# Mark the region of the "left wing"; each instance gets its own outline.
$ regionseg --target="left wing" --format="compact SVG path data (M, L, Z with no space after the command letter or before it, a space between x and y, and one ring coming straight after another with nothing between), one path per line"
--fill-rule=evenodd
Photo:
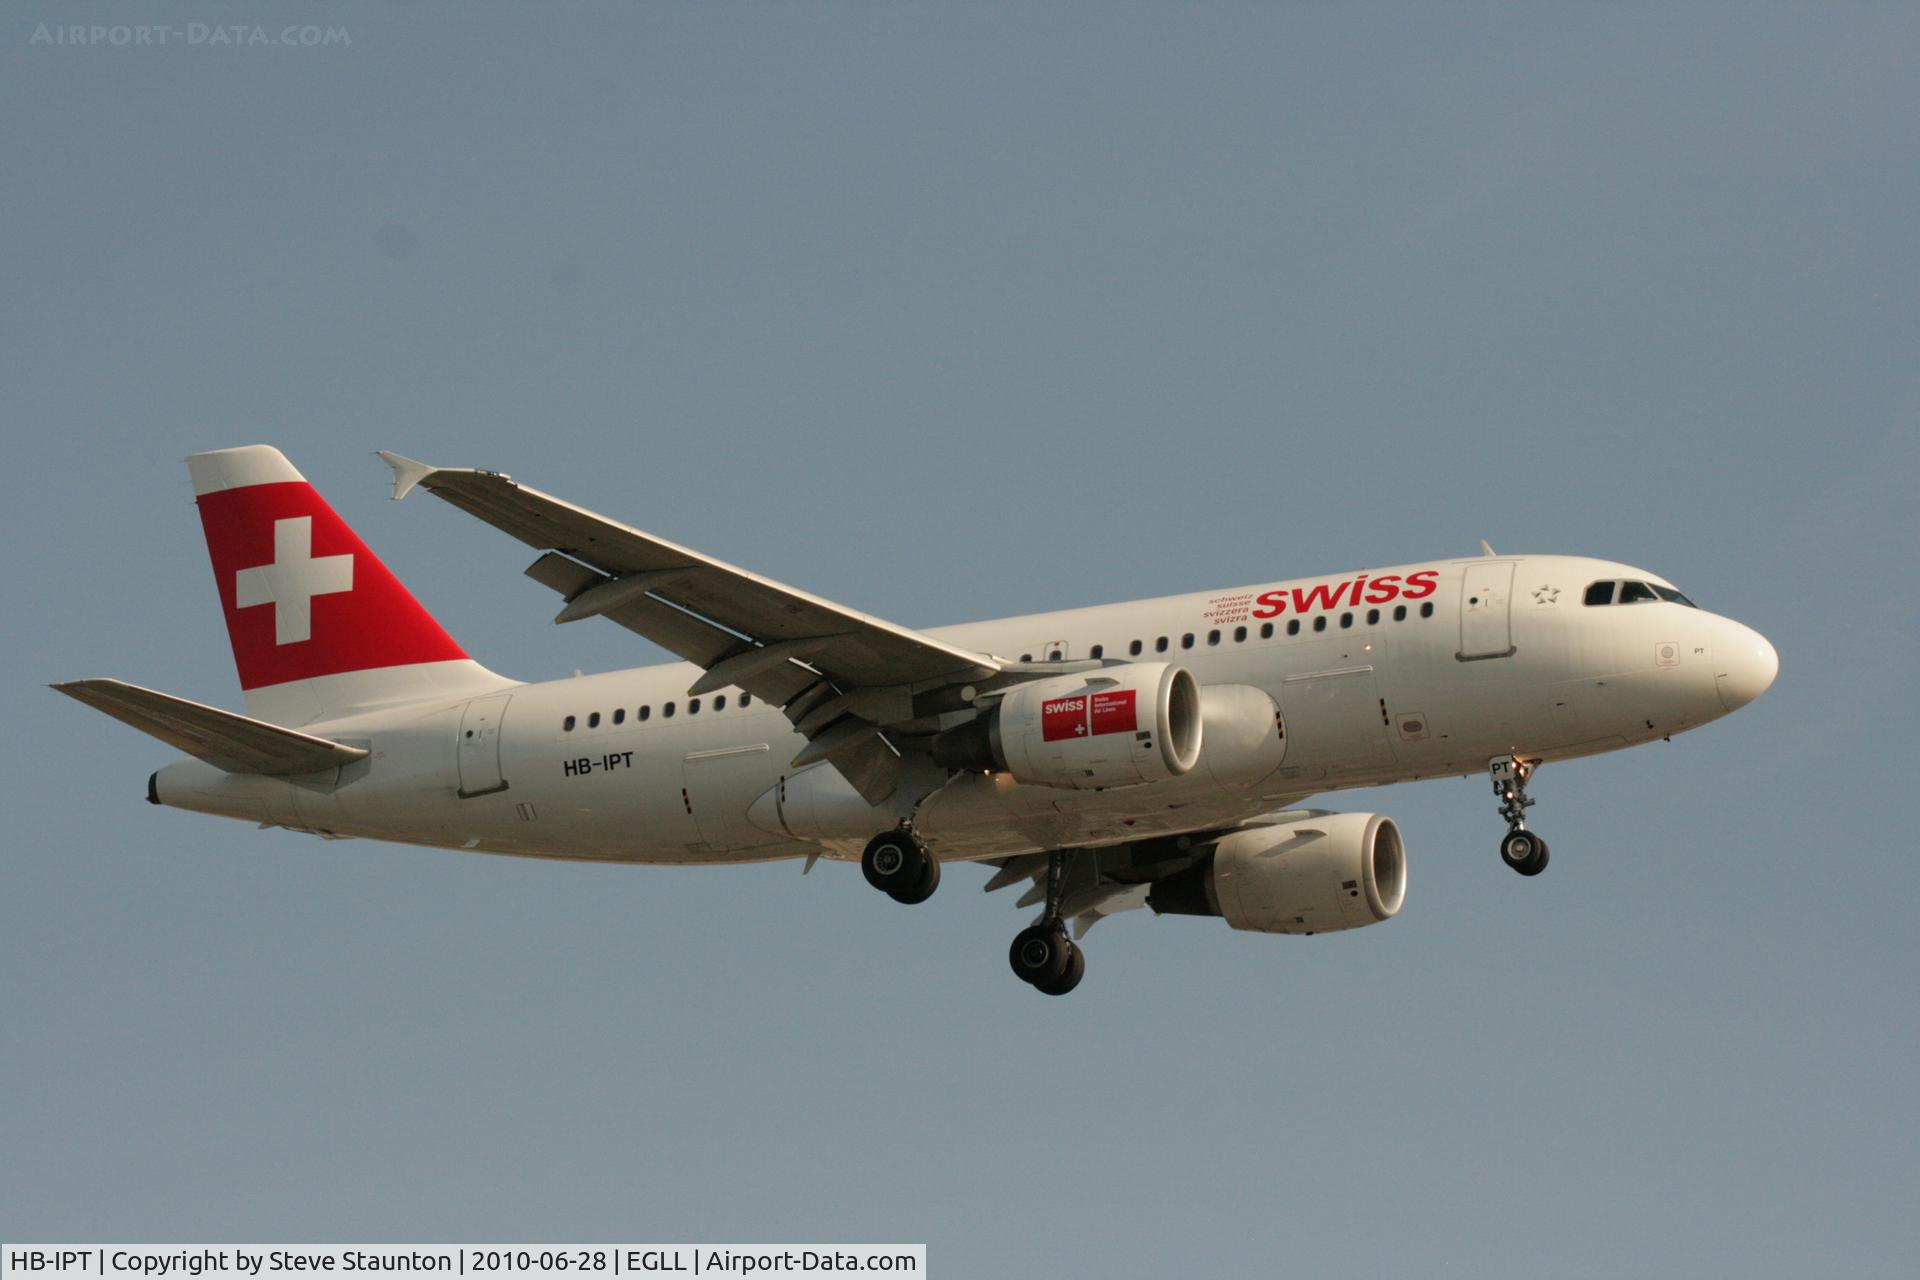
M810 743L793 762L795 767L825 758L872 804L885 799L894 789L899 757L882 730L914 719L914 695L1000 674L1009 664L822 599L616 522L489 471L433 467L383 450L380 456L393 467L396 500L417 486L545 552L525 572L561 594L566 601L556 623L603 615L704 669L689 697L733 685L782 708Z

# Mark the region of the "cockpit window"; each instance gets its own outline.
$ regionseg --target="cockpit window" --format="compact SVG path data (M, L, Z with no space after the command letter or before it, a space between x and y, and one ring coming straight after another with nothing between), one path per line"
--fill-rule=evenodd
M1692 608L1699 607L1676 589L1637 581L1603 581L1590 584L1584 595L1584 605L1599 606L1664 601Z
M1675 589L1670 587L1655 585L1653 589L1662 600L1692 608L1699 607L1682 593Z
M1658 598L1650 585L1635 581L1622 582L1617 604L1626 604L1644 602L1655 602Z

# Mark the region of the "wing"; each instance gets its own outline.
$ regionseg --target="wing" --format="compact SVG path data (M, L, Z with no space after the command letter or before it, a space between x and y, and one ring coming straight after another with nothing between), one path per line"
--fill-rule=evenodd
M566 599L557 624L603 615L704 669L690 696L734 685L782 709L809 740L793 767L823 759L832 762L871 804L885 799L894 789L899 757L883 730L913 720L915 695L997 675L1009 664L825 600L595 514L494 472L434 467L382 451L395 473L395 499L417 486L544 552L525 572Z
M1101 919L1148 905L1147 898L1154 882L1195 864L1218 839L1231 831L1265 824L1289 815L1276 813L1251 819L1232 828L1201 830L1178 836L1166 836L1115 845L1068 850L1061 893L1061 916L1074 922L1076 937L1081 937ZM990 893L1023 883L1028 886L1015 904L1022 909L1043 904L1047 898L1050 854L1032 853L988 860L997 870L982 888Z
M313 736L113 679L95 678L55 684L51 687L231 774L298 775L339 767L368 756L369 750Z

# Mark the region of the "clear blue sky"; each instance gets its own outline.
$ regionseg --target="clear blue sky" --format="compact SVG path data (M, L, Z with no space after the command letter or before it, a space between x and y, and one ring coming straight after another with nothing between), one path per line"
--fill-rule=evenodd
M0 378L6 417L3 712L13 759L0 885L0 1238L295 1240L608 1239L927 1240L938 1276L1217 1274L1890 1275L1920 1251L1915 927L1916 483L1920 481L1920 14L1910 5L1379 6L481 5L32 4L0 25ZM1384 927L1301 941L1134 913L1097 928L1082 989L1047 1001L1012 980L1003 953L1024 916L963 867L919 910L884 902L847 865L689 870L548 865L267 832L140 803L165 749L43 688L48 680L108 674L234 707L239 701L183 466L187 452L258 441L280 444L478 658L524 679L656 660L617 626L555 628L521 546L435 502L391 505L376 448L498 470L858 608L919 626L1497 548L1592 553L1646 566L1774 639L1783 674L1759 704L1673 743L1545 770L1535 785L1555 864L1531 882L1497 864L1493 802L1478 778L1334 798L1395 815L1412 846L1408 906ZM36 45L38 22L325 23L351 43L316 47Z

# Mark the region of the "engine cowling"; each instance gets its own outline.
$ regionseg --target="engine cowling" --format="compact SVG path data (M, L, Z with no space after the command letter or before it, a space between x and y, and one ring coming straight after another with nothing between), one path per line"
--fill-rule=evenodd
M1014 686L988 715L939 736L932 745L936 762L951 767L1004 771L1023 784L1073 789L1099 789L1160 781L1190 772L1201 758L1202 722L1200 691L1190 671L1171 664L1123 664L1084 674L1050 677Z
M1234 832L1220 839L1198 864L1154 883L1147 902L1157 913L1223 917L1233 929L1306 935L1361 927L1393 918L1404 902L1407 874L1405 849L1396 823L1382 814L1306 811L1285 816L1279 824Z

